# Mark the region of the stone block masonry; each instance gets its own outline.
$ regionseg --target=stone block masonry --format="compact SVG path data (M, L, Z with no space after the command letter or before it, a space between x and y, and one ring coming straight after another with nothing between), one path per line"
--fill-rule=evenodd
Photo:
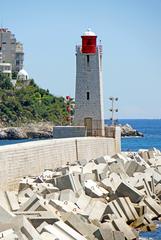
M67 164L67 162L71 163L77 161L85 159L90 160L90 159L99 157L103 155L112 155L118 152L118 148L119 144L116 139L112 138L92 137L86 137L82 138L72 138L60 139L44 140L24 143L16 144L12 145L0 146L0 190L14 190L18 188L18 183L21 178L27 176L39 175L44 169L51 169L62 166Z

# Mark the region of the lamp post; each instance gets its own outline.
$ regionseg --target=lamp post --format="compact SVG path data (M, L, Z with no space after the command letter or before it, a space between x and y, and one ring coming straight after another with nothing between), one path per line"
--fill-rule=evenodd
M116 112L118 112L118 108L115 108L114 105L115 102L118 101L118 97L109 97L109 99L111 102L111 108L109 109L111 113L111 118L110 119L112 122L112 126L116 125L115 124L115 121L118 119L115 119L114 114Z

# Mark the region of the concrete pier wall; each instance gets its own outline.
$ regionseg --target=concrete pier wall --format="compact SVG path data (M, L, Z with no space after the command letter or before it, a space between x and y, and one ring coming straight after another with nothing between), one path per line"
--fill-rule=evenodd
M103 155L112 155L120 150L119 142L113 138L87 137L82 138L75 138L61 139L43 140L23 143L17 144L12 145L0 146L0 190L12 190L17 189L19 181L22 177L30 175L39 175L44 169L48 168L52 168L59 167L66 164L68 162L73 162L77 160L85 159L89 160Z

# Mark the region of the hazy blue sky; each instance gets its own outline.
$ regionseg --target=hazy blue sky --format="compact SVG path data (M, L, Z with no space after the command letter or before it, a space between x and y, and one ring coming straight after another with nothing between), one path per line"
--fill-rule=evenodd
M79 1L75 0L12 0L8 1L0 0L0 17L3 27L8 27L11 31L15 33L17 40L21 41L24 45L25 53L25 68L40 86L49 90L56 95L69 95L74 96L75 82L75 45L81 43L81 35L89 26L98 35L98 39L102 40L103 47L104 85L104 98L105 118L109 117L110 113L108 112L109 104L108 96L119 96L119 104L118 102L119 111L118 118L161 118L161 15L161 0L83 0Z

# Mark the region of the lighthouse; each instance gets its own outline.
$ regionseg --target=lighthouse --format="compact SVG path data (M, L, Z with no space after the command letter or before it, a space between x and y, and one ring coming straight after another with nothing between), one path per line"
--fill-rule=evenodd
M103 97L102 74L102 46L97 44L97 35L89 29L81 36L82 42L81 46L76 46L76 78L75 101L75 107L74 124L77 125L86 127L88 136L104 136L104 122L103 101Z

